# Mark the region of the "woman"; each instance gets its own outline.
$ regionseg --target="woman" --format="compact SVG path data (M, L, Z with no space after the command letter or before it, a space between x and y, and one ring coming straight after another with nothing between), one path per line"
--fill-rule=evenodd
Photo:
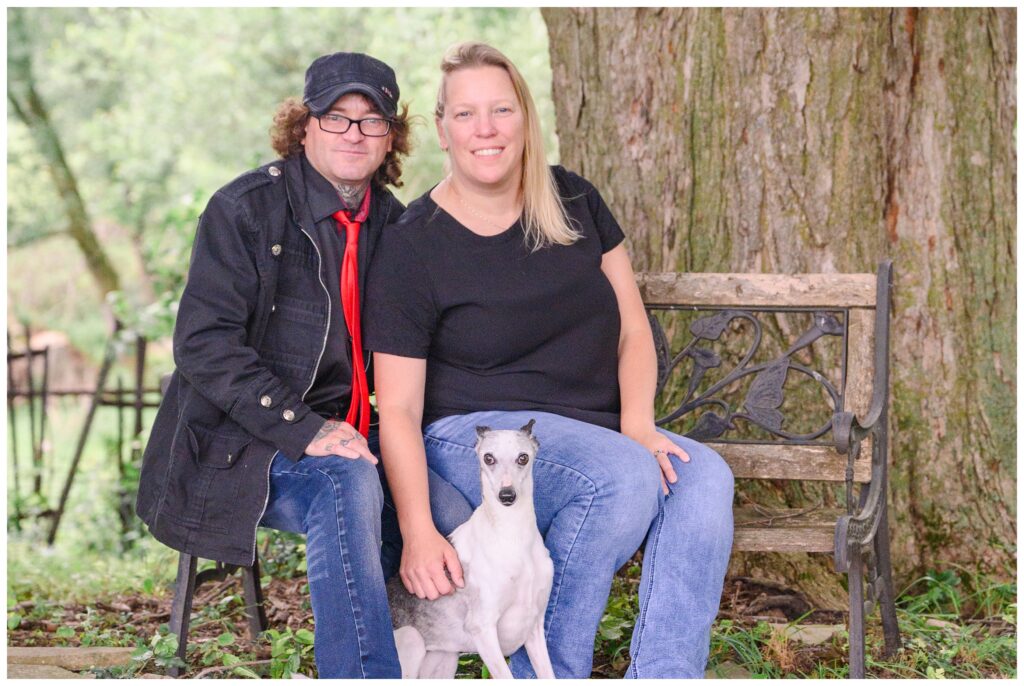
M369 275L366 314L368 347L374 351L383 461L405 543L400 572L405 587L420 597L437 598L462 580L457 554L431 521L427 481L427 466L460 490L474 507L480 503L480 480L474 448L476 425L514 429L533 419L541 447L535 466L535 509L556 569L545 625L556 676L583 678L591 675L594 638L615 572L647 538L640 590L640 612L631 644L632 677L702 677L732 540L732 474L718 455L703 445L656 428L652 411L657 369L652 337L619 227L593 185L569 171L546 165L535 105L519 72L504 55L487 45L468 43L452 48L444 59L435 118L441 146L448 153L449 176L409 206L399 223L385 230ZM511 660L516 676L533 676L523 650Z

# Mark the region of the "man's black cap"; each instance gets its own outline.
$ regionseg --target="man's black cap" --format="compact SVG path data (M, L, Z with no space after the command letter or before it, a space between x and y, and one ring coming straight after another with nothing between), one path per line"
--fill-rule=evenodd
M303 103L307 105L314 116L320 116L326 113L337 99L348 92L358 92L370 98L383 115L390 118L396 115L399 92L394 72L387 64L365 54L341 52L318 57L306 71Z

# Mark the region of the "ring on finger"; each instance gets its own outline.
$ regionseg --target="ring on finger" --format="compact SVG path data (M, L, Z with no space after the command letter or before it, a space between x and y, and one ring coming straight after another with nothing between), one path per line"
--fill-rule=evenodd
M654 456L663 455L667 455L666 451L662 449L657 449L653 451Z

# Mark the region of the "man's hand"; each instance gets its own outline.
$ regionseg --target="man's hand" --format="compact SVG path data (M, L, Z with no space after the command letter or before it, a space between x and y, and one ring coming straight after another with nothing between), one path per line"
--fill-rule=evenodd
M311 456L318 457L330 455L336 455L350 459L364 458L376 465L378 461L369 449L366 440L353 426L346 422L335 420L327 420L323 426L306 448L305 453Z

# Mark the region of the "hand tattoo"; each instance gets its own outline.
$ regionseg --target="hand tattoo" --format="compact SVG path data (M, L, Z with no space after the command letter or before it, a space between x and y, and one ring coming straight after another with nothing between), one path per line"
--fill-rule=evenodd
M340 422L332 420L327 420L313 439L314 442L325 438L338 428L340 427Z

